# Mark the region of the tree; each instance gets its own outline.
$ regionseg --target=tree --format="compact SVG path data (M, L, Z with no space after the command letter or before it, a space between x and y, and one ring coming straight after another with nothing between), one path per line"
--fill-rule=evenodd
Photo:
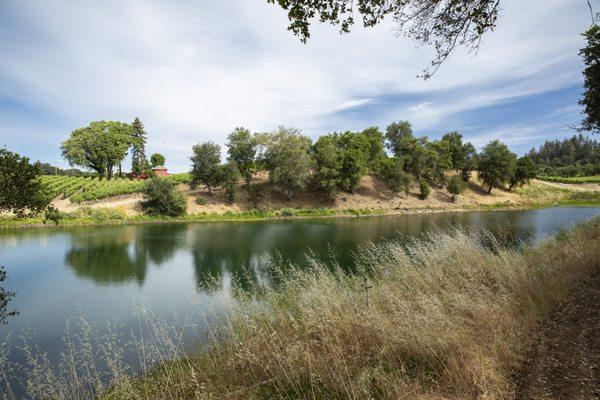
M220 179L222 184L225 189L228 201L232 203L236 202L238 198L238 182L242 177L237 165L235 161L232 160L227 163L221 166Z
M136 117L132 125L132 154L131 152L132 160L132 168L131 172L136 175L140 175L145 168L146 158L145 149L145 145L147 141L147 134L141 121Z
M337 146L340 150L340 159L341 163L340 174L340 185L342 189L352 193L359 183L362 177L367 173L367 169L369 158L370 144L366 136L358 133L348 131L343 133L333 135L335 139Z
M412 181L412 176L403 170L403 164L402 160L396 157L385 159L381 164L379 176L386 181L389 189L394 193L404 192L406 199L408 196L409 188Z
M459 175L455 175L451 177L447 186L447 189L450 194L452 194L452 201L456 203L457 196L464 192L466 189L466 183Z
M472 172L477 169L478 161L478 155L474 146L470 143L464 143L463 146L463 154L464 158L460 167L460 174L463 181L468 182L471 176Z
M583 97L578 103L584 107L583 112L585 116L580 129L600 133L600 26L595 24L586 31L583 35L587 43L585 47L581 49L579 54L582 56L585 66L583 73L584 77L584 93Z
M410 122L405 121L391 123L386 129L385 136L386 141L386 145L393 154L398 157L402 157L404 148L402 143L405 143L407 138L413 138L413 134L412 129Z
M40 171L39 163L31 164L28 157L22 157L18 154L7 150L4 148L0 148L0 212L12 212L21 218L28 212L36 213L46 210L50 202L47 191L39 179Z
M358 12L362 17L364 27L375 26L390 15L398 25L398 30L419 43L431 45L437 53L431 63L431 68L424 71L424 78L430 77L457 46L464 46L470 51L476 51L483 35L495 27L499 9L499 0L355 0L267 0L268 3L275 3L287 11L290 24L288 28L305 43L310 36L310 23L313 18L339 27L341 33L349 32L354 22L354 13Z
M289 201L297 191L305 189L311 177L311 169L313 165L310 155L311 141L309 137L301 135L300 131L292 128L288 128L280 127L278 131L270 135L269 144L264 156L266 167L269 173L269 179L271 183L285 192L287 197Z
M378 127L369 127L361 132L361 135L365 136L366 140L368 143L368 166L372 171L376 171L380 164L386 157L384 146L385 148L384 139L384 134L380 131Z
M143 192L144 198L141 204L143 210L150 215L163 215L175 217L182 215L186 212L187 204L184 196L175 186L170 180L154 177L146 182Z
M422 200L426 199L429 195L431 193L431 189L428 183L425 179L421 178L419 181L420 192L419 197Z
M440 141L426 142L425 147L427 151L426 160L426 166L427 174L431 182L436 183L442 188L446 182L446 172L452 167L452 156L449 143L442 140Z
M12 292L7 291L0 285L0 325L6 324L6 318L18 315L20 313L17 311L12 311L8 312L7 308L9 301L16 295ZM4 266L0 266L0 284L6 279L6 271L4 270Z
M528 157L520 157L517 161L514 171L509 180L510 184L508 190L510 190L515 186L521 186L530 182L530 180L536 178L536 169L535 165L532 160Z
M497 185L503 184L507 182L513 174L516 166L516 155L510 151L506 145L498 140L494 140L486 145L481 152L479 159L478 171L479 177L485 185L489 185L488 193L491 193L492 188Z
M61 151L64 158L68 161L71 166L78 166L91 169L97 172L100 179L106 177L110 179L113 173L113 167L121 162L125 157L129 148L132 143L132 129L131 125L124 123L112 121L100 121L93 122L87 127L74 130L68 140L61 144Z
M166 161L164 156L162 154L158 153L155 153L151 155L150 161L151 167L153 167L164 166L165 162Z
M342 165L341 155L334 136L332 135L326 135L319 138L313 147L313 155L315 162L315 180L320 189L330 200L334 199L341 185L341 174L340 172Z
M239 170L247 185L250 183L256 165L255 161L256 151L256 142L249 130L239 127L234 130L228 137L228 141L227 145L228 149L228 160L236 163Z
M189 158L192 162L191 181L191 186L194 187L201 183L207 186L209 193L212 193L212 187L217 186L220 182L221 175L219 168L221 158L220 155L221 153L220 146L212 142L207 142L193 146L193 156Z

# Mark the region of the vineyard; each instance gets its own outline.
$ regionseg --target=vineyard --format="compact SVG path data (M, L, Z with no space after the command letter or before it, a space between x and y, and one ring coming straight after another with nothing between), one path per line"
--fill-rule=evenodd
M600 183L600 175L594 176L571 177L549 176L541 176L537 178L544 181L559 183L574 184L596 183Z
M76 177L53 175L45 175L40 178L47 188L49 198L55 198L61 195L65 198L69 198L73 203L78 203L97 200L114 196L129 194L141 192L145 184L145 180L133 180L125 178L114 178L110 180L100 180L96 177ZM182 173L180 174L174 174L162 179L170 180L177 184L182 183L189 183L190 178L188 173Z

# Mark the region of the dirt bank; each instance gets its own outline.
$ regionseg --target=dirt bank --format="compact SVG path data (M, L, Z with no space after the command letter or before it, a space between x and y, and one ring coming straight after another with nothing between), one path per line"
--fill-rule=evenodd
M522 371L518 373L516 400L600 399L600 268L597 268L594 274L577 286L570 297L551 317L545 324L531 351Z

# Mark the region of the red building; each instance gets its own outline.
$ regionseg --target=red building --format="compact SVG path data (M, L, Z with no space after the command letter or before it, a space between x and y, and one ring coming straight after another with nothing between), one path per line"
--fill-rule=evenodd
M152 170L155 174L157 176L169 176L169 174L166 167L162 166L155 166L157 167L153 167Z

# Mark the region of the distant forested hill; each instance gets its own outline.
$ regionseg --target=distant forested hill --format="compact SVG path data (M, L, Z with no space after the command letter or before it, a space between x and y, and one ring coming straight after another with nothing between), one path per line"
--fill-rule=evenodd
M566 177L600 175L600 145L597 141L580 134L564 140L547 141L537 149L533 148L526 155L534 161L537 167L538 175L551 176L562 176Z

